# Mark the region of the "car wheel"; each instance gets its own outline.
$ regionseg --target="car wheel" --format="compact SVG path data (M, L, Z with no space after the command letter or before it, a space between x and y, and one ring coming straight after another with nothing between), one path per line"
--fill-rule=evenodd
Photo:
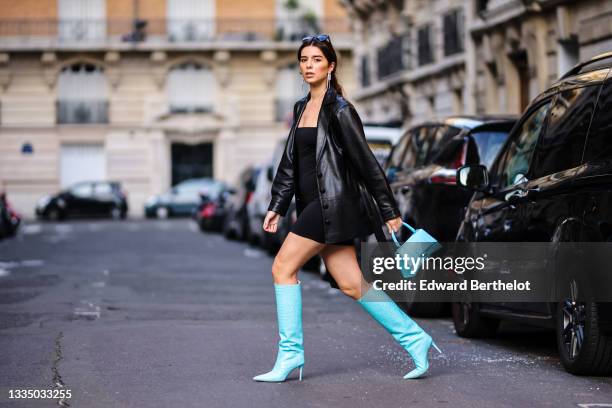
M111 218L116 220L121 218L122 214L121 210L117 207L113 207L110 212Z
M609 318L610 303L601 303L578 301L578 287L575 280L571 280L569 290L569 296L557 305L556 318L556 333L558 349L563 366L570 373L580 375L605 375L612 373L612 339L603 331L604 321Z
M472 338L489 337L494 336L497 331L500 321L499 319L492 318L483 316L480 311L480 306L478 303L464 302L453 302L451 307L454 326L457 333L460 337Z
M168 218L169 212L167 208L165 207L158 207L156 210L156 215L158 219L164 219Z
M45 217L49 220L53 221L57 221L61 219L62 218L60 213L59 209L55 208L52 208L47 211L47 216Z

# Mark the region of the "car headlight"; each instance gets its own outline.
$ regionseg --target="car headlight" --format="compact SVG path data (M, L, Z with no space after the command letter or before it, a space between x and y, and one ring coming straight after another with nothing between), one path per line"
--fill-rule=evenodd
M37 205L39 208L43 208L47 206L51 200L51 197L49 196L43 196L38 200Z

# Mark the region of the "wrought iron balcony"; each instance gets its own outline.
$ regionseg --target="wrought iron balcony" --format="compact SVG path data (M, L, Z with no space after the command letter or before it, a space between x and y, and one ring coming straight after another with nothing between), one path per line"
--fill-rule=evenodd
M129 19L102 19L98 20L86 19L73 20L65 19L0 19L0 47L39 46L106 45L126 43L162 44L170 47L174 44L191 44L202 42L236 41L241 42L266 41L299 41L304 35L320 32L328 33L333 37L351 38L350 22L346 19L314 19L296 18L292 19L230 18L196 19L160 19L135 20Z

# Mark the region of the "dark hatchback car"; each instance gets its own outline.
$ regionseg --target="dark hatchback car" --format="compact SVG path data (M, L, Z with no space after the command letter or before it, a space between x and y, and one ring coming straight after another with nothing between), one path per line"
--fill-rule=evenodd
M79 182L60 192L55 195L45 196L39 199L36 209L36 213L37 217L45 219L56 220L63 219L67 217L81 217L110 216L113 218L125 218L128 210L127 197L126 193L123 191L119 182L109 181L93 181L91 182Z
M457 240L465 242L612 242L612 54L607 54L577 66L531 103L511 133L490 171L481 166L467 166L457 172L458 183L475 192L458 232ZM593 302L576 296L581 290L574 278L561 278L559 269L554 269L552 287L561 285L569 295L564 301L551 303L453 303L453 320L458 335L465 337L492 335L501 319L513 319L554 329L561 362L568 372L578 374L610 374L612 370L612 303Z
M227 199L224 206L225 218L223 226L223 233L226 238L231 239L236 239L242 241L247 241L249 234L249 221L248 217L247 206L253 196L255 185L258 175L261 170L261 166L249 166L240 173L239 180L236 187L236 192Z

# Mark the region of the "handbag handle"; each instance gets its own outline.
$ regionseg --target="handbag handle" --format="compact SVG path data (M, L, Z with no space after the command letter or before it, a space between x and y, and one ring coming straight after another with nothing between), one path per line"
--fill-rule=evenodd
M401 246L396 237L394 231L391 231L391 235L393 240L397 247L399 247ZM412 226L407 223L403 221L402 222L403 226L407 227L410 231L414 234L416 231Z

